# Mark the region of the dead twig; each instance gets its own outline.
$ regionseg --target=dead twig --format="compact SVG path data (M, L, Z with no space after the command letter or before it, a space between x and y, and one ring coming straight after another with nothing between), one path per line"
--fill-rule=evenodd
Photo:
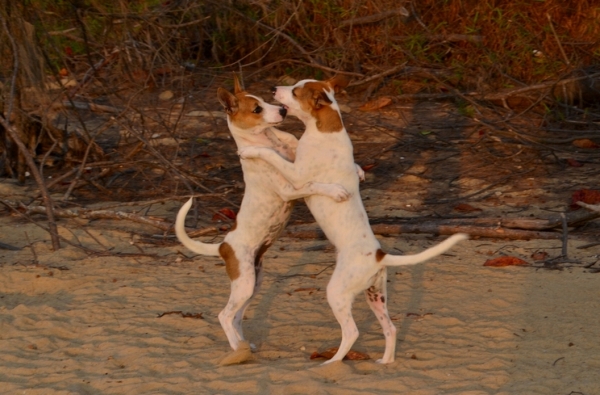
M33 255L33 263L38 264L39 262L37 258L37 254L35 251L35 247L34 249L33 244L30 239L29 241L29 236L26 231L25 233L25 239L27 239L27 245L31 251L31 255Z
M408 17L410 14L407 9L401 6L399 8L382 12L377 14L345 20L341 22L338 27L341 28L347 27L378 22L384 19L396 16L401 16Z
M369 77L362 80L353 82L349 84L349 87L358 86L372 81L381 78L397 73L405 67L407 63L406 62L402 64L394 67L383 72Z
M169 311L161 313L159 313L157 318L160 318L166 315L171 315L176 314L174 315L179 315L184 318L204 319L203 318L203 314L201 313L189 313L181 311Z
M0 249L10 250L15 251L21 250L21 248L17 247L4 243L0 242Z
M600 204L594 205L582 202L583 201L578 201L577 204L578 205L587 209L595 212L600 213Z
M570 66L570 62L565 52L561 42L554 27L550 14L546 13L546 16L548 20L551 30L554 36L558 46L565 61L566 65Z

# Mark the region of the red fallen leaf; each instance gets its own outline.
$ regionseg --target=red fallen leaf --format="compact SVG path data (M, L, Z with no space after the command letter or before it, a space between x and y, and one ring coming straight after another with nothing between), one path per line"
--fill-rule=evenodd
M69 74L67 69L65 68L61 68L59 72L59 74L61 77L65 77L66 76Z
M582 189L577 191L573 192L571 200L571 208L576 209L581 208L576 203L579 201L589 204L600 204L600 190Z
M528 265L528 263L520 258L508 256L498 257L500 258L491 259L486 261L483 266L500 267L511 266Z
M465 203L461 203L454 207L454 210L461 212L469 212L482 211L481 209L477 208Z
M228 208L224 208L218 211L223 214L227 217L231 219L236 219L236 213L230 209Z
M310 357L310 359L324 358L328 360L332 358L336 353L339 347L333 347L335 348L330 348L320 353L318 352L313 352ZM350 350L343 359L352 360L367 360L371 357L367 354L359 352L352 350Z
M376 168L376 164L368 164L366 165L365 165L361 167L364 172L365 170L365 172L370 170L374 168L375 166Z
M583 164L574 159L570 158L569 158L566 160L568 165L572 167L582 167L583 165Z
M579 148L600 148L600 145L589 139L585 138L586 139L577 139L572 142L573 145Z
M390 97L384 96L368 102L359 107L359 110L364 111L374 111L382 108L392 103L392 99Z
M531 256L532 259L536 261L541 261L546 259L548 255L548 253L544 251L536 251L538 252L534 252Z

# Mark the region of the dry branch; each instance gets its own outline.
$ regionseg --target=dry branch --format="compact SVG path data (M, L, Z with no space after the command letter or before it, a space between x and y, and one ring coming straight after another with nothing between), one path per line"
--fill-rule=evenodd
M488 93L474 92L462 92L454 91L451 93L421 93L397 95L396 98L402 100L425 100L436 99L440 100L454 97L473 98L478 100L491 101L495 101L504 100L510 97L527 94L538 91L549 91L555 88L567 85L579 81L588 79L592 80L600 78L600 73L593 74L559 80L550 81L546 82L499 92ZM349 85L358 85L372 80L381 76L381 75L369 77L364 80L355 82ZM389 75L400 70L396 67L382 74Z
M485 36L477 35L455 34L448 34L446 35L426 35L425 38L430 41L437 42L463 42L482 43ZM412 38L408 36L394 36L389 38L394 41L406 41Z
M585 207L591 206L596 208L599 212L574 211L564 214L553 216L546 219L528 218L460 218L433 220L421 220L417 222L391 223L373 223L378 220L374 219L371 226L375 234L383 235L409 233L422 233L444 235L449 235L461 232L469 234L473 237L479 237L498 238L518 240L539 239L561 239L561 233L550 230L563 227L564 222L571 227L581 225L586 222L600 217L600 205L594 206L579 202L579 204ZM287 237L306 238L321 238L325 235L313 224L287 227Z
M133 222L151 226L162 230L166 232L170 231L174 228L172 223L159 218L148 217L129 212L105 210L77 209L61 209L57 208L53 211L57 217L64 218L78 218L92 220L102 219L119 220L128 220ZM200 230L189 230L189 234L194 237L201 236L206 234L218 232L217 228L212 227ZM26 207L26 214L46 214L46 208L41 206Z
M600 216L600 204L593 205L579 201L580 202L577 202L578 205L592 211L594 213Z
M353 26L378 22L384 19L396 16L400 16L407 17L411 14L404 7L400 7L400 8L379 13L363 17L354 18L340 22L339 27L341 28L349 26Z
M418 233L441 235L451 235L457 233L466 233L473 237L499 238L504 239L520 240L541 239L560 239L562 234L554 232L547 232L528 230L513 229L501 227L497 227L470 225L443 225L433 222L428 223L410 224L376 224L371 226L374 233L380 235L397 235L407 233ZM305 238L323 238L324 234L319 228L312 226L301 225L287 228L286 233L286 237Z

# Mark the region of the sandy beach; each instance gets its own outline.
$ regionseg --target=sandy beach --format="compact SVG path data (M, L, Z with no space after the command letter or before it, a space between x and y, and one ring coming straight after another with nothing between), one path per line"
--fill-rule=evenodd
M537 249L556 253L557 241L523 241L507 243L487 240L469 240L442 257L414 267L389 270L389 310L398 330L397 362L383 367L373 361L382 355L384 342L380 328L362 297L357 299L353 312L361 334L353 349L371 355L371 360L343 362L321 367L322 360L310 360L311 353L339 345L340 330L326 302L325 289L335 258L326 241L283 238L265 255L266 275L263 287L245 317L246 336L258 347L251 360L243 364L221 367L216 363L230 349L216 316L228 299L229 283L222 263L217 258L193 257L174 241L170 246L148 244L134 238L141 226L107 221L94 224L80 222L70 232L60 229L64 237L88 245L100 243L111 248L111 256L92 256L70 245L51 253L47 236L34 225L12 216L2 218L3 241L25 247L25 232L33 245L18 251L0 250L0 381L3 394L266 394L510 394L596 394L599 387L600 347L595 334L599 324L598 275L577 267L559 271L520 267L488 268L482 264L502 247L524 257ZM383 246L390 251L417 252L441 239L408 234L402 237L380 237ZM589 251L580 253L572 242L573 258L589 260ZM177 210L177 205L165 206L161 210Z

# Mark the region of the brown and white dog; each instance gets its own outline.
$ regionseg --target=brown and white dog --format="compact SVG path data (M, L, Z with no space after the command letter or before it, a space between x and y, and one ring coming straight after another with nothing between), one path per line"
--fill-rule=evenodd
M260 158L277 168L289 182L298 187L309 181L341 184L350 194L349 200L339 203L315 194L305 199L310 210L327 237L337 249L336 267L327 288L327 299L342 329L342 341L337 353L327 363L342 360L358 337L358 331L351 312L353 300L360 292L364 292L370 307L381 324L386 341L384 355L377 363L392 363L395 357L396 329L388 316L386 283L388 266L414 265L441 254L458 242L469 237L464 234L455 234L441 243L415 255L397 256L385 254L373 233L359 193L359 180L354 170L353 147L344 126L334 94L347 85L346 78L336 76L326 81L304 80L292 86L280 86L273 89L274 98L288 108L288 113L297 117L307 126L298 144L294 163L285 160L275 151L269 148L247 147L240 150L239 154L243 159Z
M231 293L227 306L219 313L219 320L231 346L235 351L244 339L241 322L245 311L251 299L259 289L262 278L262 256L280 234L289 219L294 200L315 194L319 194L334 202L340 202L348 199L349 195L341 185L316 183L309 181L297 188L288 183L278 171L266 162L258 160L243 160L242 165L245 187L245 191L235 225L220 244L211 244L193 240L186 234L184 225L186 216L192 204L192 199L185 203L178 213L175 225L176 235L185 247L198 254L212 256L219 256L225 261L226 271L231 281ZM287 160L294 160L298 140L293 135L276 129L272 126L282 122L287 112L283 107L267 104L260 98L243 91L236 76L234 82L234 94L222 88L218 89L217 95L227 114L228 126L239 150L251 146L269 147Z

